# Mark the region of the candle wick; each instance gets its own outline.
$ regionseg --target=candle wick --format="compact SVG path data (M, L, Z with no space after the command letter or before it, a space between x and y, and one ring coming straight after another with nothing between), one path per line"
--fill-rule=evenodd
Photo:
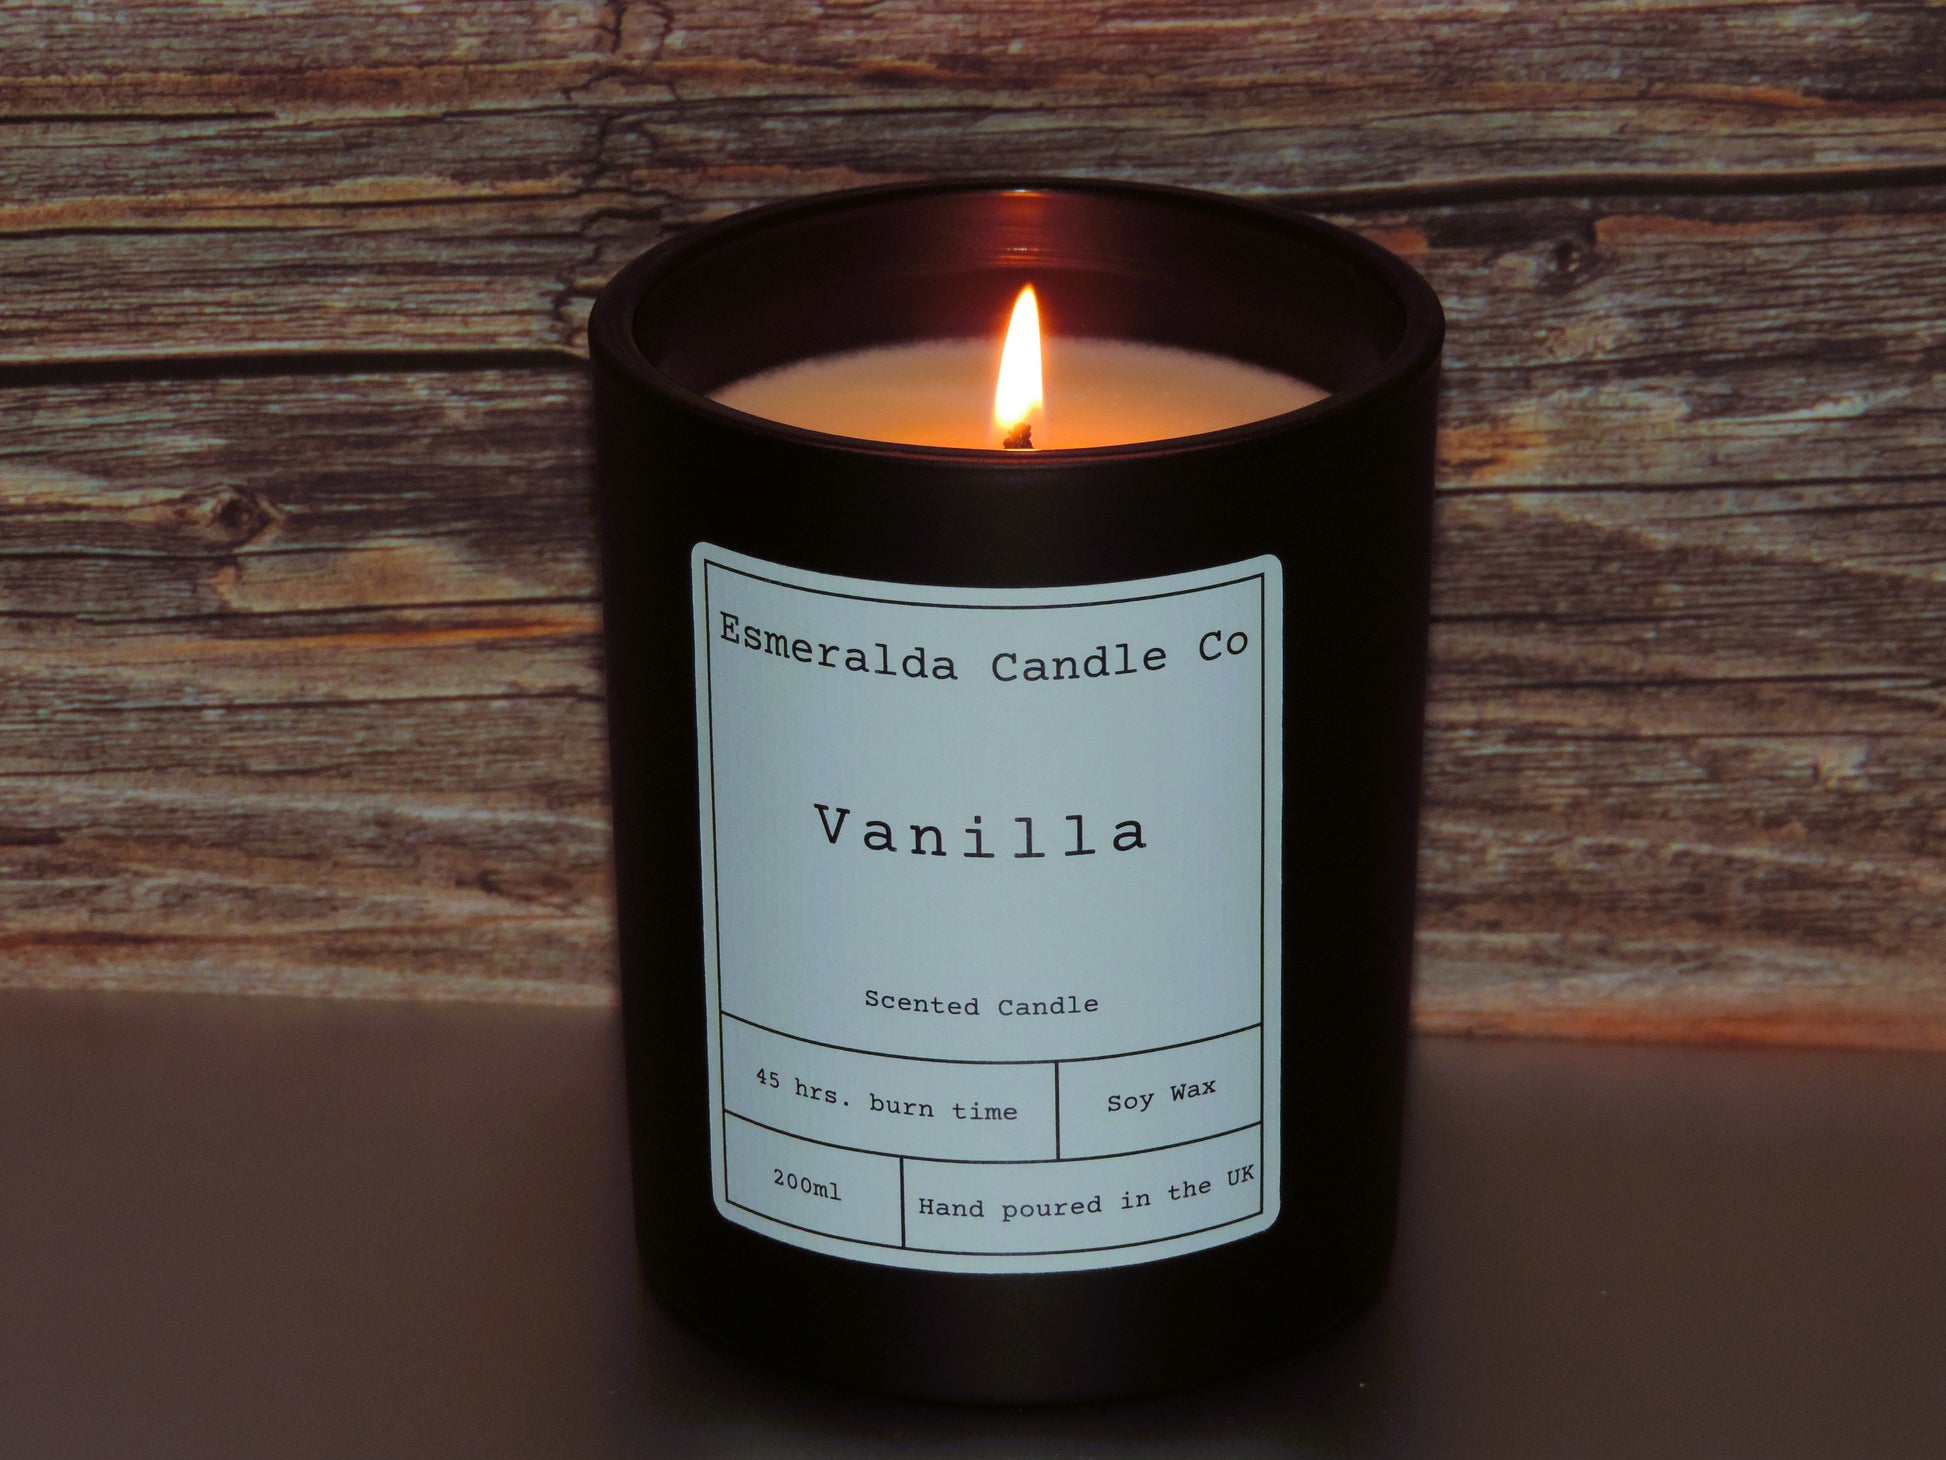
M1003 449L1014 450L1029 450L1034 449L1031 437L1031 426L1028 422L1022 421L1010 430L1003 440Z

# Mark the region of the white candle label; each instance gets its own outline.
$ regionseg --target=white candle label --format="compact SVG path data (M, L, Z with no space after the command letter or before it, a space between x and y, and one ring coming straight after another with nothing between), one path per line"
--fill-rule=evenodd
M1282 568L1274 556L1188 574L1079 588L947 590L796 571L705 544L692 554L714 1196L724 1218L778 1240L830 1255L908 1268L975 1273L1076 1271L1163 1259L1260 1233L1277 1219L1279 1194Z

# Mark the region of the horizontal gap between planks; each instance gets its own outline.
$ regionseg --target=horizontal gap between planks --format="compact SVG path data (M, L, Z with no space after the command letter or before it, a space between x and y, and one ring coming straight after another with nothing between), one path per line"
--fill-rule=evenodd
M0 127L60 125L113 125L224 122L243 121L276 121L279 115L275 110L252 110L86 112L0 113Z
M152 382L345 375L534 371L579 374L588 370L587 358L564 349L526 348L486 348L470 350L290 351L184 355L153 355L28 362L0 362L0 390Z
M1596 199L1607 197L1749 196L1838 193L1878 189L1946 186L1946 164L1894 164L1844 169L1785 169L1722 173L1651 170L1636 172L1579 172L1536 176L1327 188L1270 194L1267 200L1303 209L1355 211L1549 199Z
M1547 483L1478 490L1436 483L1435 500L1441 510L1456 511L1481 502L1534 502L1549 499L1622 497L1664 498L1674 505L1685 500L1735 493L1741 500L1773 500L1786 493L1825 490L1879 492L1907 486L1939 486L1941 477L1904 479L1863 477L1833 481L1810 479L1802 481L1755 474L1740 480L1715 480L1647 485L1552 485ZM1835 517L1880 518L1896 514L1931 514L1946 508L1946 500L1896 501L1864 501L1843 503L1771 506L1735 506L1717 512L1683 512L1666 520L1664 526L1721 522L1746 522L1754 519Z

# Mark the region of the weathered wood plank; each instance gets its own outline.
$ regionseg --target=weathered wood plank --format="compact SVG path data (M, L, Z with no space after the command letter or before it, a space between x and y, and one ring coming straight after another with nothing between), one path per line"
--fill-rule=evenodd
M326 351L579 349L588 305L567 280L581 275L593 249L555 209L508 205L481 219L472 208L388 213L379 222L330 212L270 229L255 223L153 232L0 235L0 266L13 290L0 320L0 363L66 362Z
M0 438L0 741L9 748L0 782L0 981L586 1001L612 997L603 752L580 374L530 371L513 375L200 381L13 393Z
M10 934L0 980L566 1000L607 997L609 966L602 761L582 383L575 372L136 382L14 391L0 425L0 741L11 748L0 786L0 923ZM1946 572L1946 505L1927 483L1784 484L1733 488L1476 488L1443 500L1425 854L1421 1011L1429 1027L1946 1044Z
M209 619L211 633L292 613L392 609L454 603L534 606L592 603L595 587L587 549L586 402L582 373L570 362L557 369L465 375L286 376L17 390L7 393L0 434L0 604L11 615L68 617L130 626L185 616Z
M1522 482L1727 479L1788 473L1845 477L1867 456L1878 473L1930 472L1940 445L1936 322L1946 311L1946 276L1932 264L1946 203L1937 189L1902 189L1891 195L1749 199L1585 199L1345 214L1413 257L1441 288L1453 317L1451 356L1455 386L1480 397L1459 415L1492 417L1447 435L1449 479ZM160 301L137 313L98 276L118 273L128 240L113 236L13 239L14 275L35 285L0 323L0 349L18 358L320 348L577 348L588 298L615 266L663 227L661 220L620 220L585 238L558 217L531 211L524 236L468 213L445 220L387 218L388 231L313 236L246 230L147 239L139 270ZM1669 450L1678 433L1691 451Z
M825 97L902 109L927 94L994 113L1072 111L1089 100L1243 99L1232 139L1282 99L1360 92L1379 115L1437 117L1439 99L1454 95L1501 101L1504 114L1526 113L1529 137L1574 134L1600 145L1639 145L1589 123L1583 108L1670 119L1685 104L1747 114L1742 128L1790 136L1817 113L1827 140L1811 162L1833 166L1858 116L1849 105L1921 106L1942 96L1935 62L1946 41L1946 22L1922 0L1877 5L1864 12L1831 0L1781 7L1758 0L1570 0L1570 4L1457 5L1430 0L1305 12L1233 0L1088 0L1054 9L1025 0L947 6L916 0L824 4L515 0L494 4L431 0L406 12L381 0L334 0L302 5L241 4L187 13L173 0L131 0L109 12L28 0L0 17L0 102L17 114L201 111L569 99L796 102Z
M1946 22L1935 5L1692 3L1453 6L1438 0L1308 15L1229 0L1046 7L1027 0L943 9L909 0L867 5L523 0L491 6L436 0L407 12L375 0L187 11L163 0L92 10L35 1L0 13L0 266L16 284L0 338L0 360L285 349L578 347L573 300L668 229L745 203L879 178L1041 170L1174 181L1358 207L1504 192L1595 197L1604 187L1786 190L1946 177Z
M1645 106L1628 90L1609 98L1500 85L1487 95L1455 94L1434 105L1356 80L1317 92L1285 87L1264 98L1188 96L1020 99L1011 107L928 92L807 97L772 93L611 109L559 100L423 112L257 114L35 120L12 125L0 177L7 187L0 225L12 229L139 227L173 213L214 218L241 213L273 227L279 214L309 206L384 207L459 199L584 196L592 210L674 197L716 209L827 187L900 177L1052 172L1149 178L1251 193L1325 191L1343 198L1517 186L1554 193L1663 176L1721 190L1770 180L1782 192L1813 178L1900 169L1936 175L1946 161L1941 105L1928 101L1775 108L1667 101ZM1697 135L1710 137L1709 166L1697 166Z
M1946 189L1905 189L1872 197L1565 199L1339 214L1408 255L1439 287L1451 315L1445 481L1450 486L1662 483L1917 477L1937 473L1946 449L1946 393L1936 321L1946 317L1946 273L1934 263L1946 213ZM662 223L620 219L587 237L538 226L525 238L472 234L458 217L447 226L313 240L274 231L156 237L143 265L158 302L136 314L88 270L113 271L121 237L0 241L40 286L0 319L0 357L285 352L316 348L580 348L587 304L603 279Z

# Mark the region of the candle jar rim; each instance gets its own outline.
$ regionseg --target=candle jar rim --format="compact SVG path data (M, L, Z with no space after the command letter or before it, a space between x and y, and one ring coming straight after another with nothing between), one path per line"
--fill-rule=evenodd
M1404 260L1352 231L1291 209L1194 189L1106 180L1032 177L899 183L835 191L754 207L666 240L622 268L598 296L588 327L594 361L685 413L810 448L1029 469L1082 459L1162 455L1248 440L1352 411L1436 367L1444 335L1444 313L1430 285ZM1068 332L1205 350L1312 380L1330 393L1304 407L1213 431L1109 445L1016 451L873 440L795 426L721 404L708 392L763 369L849 349L987 332L991 296L1044 280L1052 274L1094 285L1096 328ZM1261 274L1282 265L1310 272L1277 290L1299 320L1285 328L1233 292L1238 253ZM800 282L821 268L871 280L875 288L847 301ZM941 259L956 260L964 272L949 301L978 327L938 324ZM912 260L901 259L893 242L863 229L896 221L902 210L924 240ZM734 365L737 320L709 319L709 308L745 309L744 336L780 353ZM1171 310L1204 337L1153 331L1153 321ZM810 269L775 278L794 245L815 255ZM1206 262L1225 276L1215 285L1181 277L1186 263ZM778 307L794 288L809 307L794 315ZM644 334L660 328L662 350L644 344ZM1145 228L1154 238L1155 258L1145 258ZM1306 349L1328 369L1301 364ZM779 346L791 338L822 343Z

